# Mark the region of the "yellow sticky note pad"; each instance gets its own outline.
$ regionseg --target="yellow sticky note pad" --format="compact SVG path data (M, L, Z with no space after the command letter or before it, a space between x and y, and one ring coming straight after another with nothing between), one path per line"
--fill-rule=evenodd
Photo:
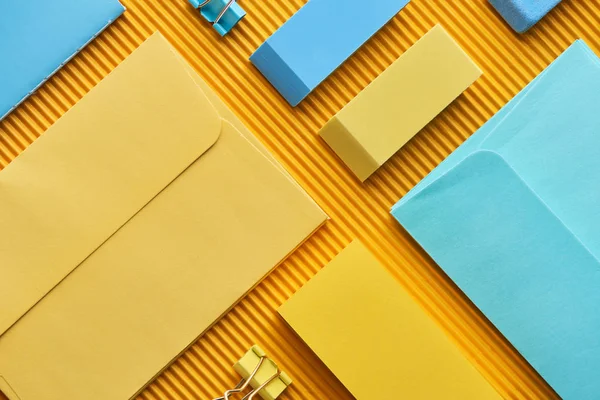
M320 135L347 165L360 180L364 181L476 80L482 73L478 67L440 25L436 25L329 121L320 131Z
M0 243L0 387L11 400L52 400L75 399L98 400L131 398L326 220L326 215L274 159L222 101L158 32L147 40L0 174L0 225L12 227Z
M457 400L501 400L500 396L467 360L448 338L410 297L398 283L360 242L354 241L279 309L279 313L350 391L358 400L393 399L429 400L434 399Z

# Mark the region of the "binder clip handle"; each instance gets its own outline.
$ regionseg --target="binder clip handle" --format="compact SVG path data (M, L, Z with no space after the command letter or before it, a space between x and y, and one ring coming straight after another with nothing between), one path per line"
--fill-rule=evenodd
M255 396L259 394L259 392L267 386L273 381L281 375L281 373L277 368L277 371L263 383L257 388L242 398L242 400L253 400Z
M236 0L229 0L228 2L222 9L217 16L213 22L213 26L214 25L218 24L221 19L224 15L231 7L235 1ZM204 0L203 2L199 4L196 8L200 9L209 4L212 0Z
M213 26L222 37L229 32L247 13L237 4L235 0L188 0L193 7L199 10L201 14L207 21L211 22Z
M272 400L277 398L292 382L291 378L279 369L278 365L271 359L267 357L266 353L259 346L255 345L234 365L234 368L242 377L241 381L232 389L227 390L224 395L212 400L231 400L234 394L240 394L246 390L250 385L252 389L240 400L254 400L259 395L264 398Z
M266 359L266 356L262 356L253 371L250 375L246 380L242 379L234 388L226 391L222 397L216 398L213 400L230 400L230 396L233 394L242 392L249 386L251 381L254 377Z

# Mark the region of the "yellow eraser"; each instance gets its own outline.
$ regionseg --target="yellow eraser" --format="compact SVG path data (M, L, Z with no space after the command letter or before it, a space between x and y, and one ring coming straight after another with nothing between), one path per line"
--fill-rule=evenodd
M436 25L330 120L320 131L321 136L360 180L364 181L466 89L482 74L480 69L440 25Z

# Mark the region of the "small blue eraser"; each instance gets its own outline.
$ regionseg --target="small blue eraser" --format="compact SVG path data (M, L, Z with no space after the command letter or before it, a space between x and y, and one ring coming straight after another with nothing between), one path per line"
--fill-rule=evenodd
M535 24L557 5L562 0L488 0L492 5L502 16L509 25L518 33L524 33Z
M238 3L234 2L214 26L215 30L222 36L226 35L246 14L246 13ZM221 12L227 5L229 1L227 0L212 0L204 6L200 7L204 0L188 0L191 5L195 8L200 8L200 13L208 22L213 23Z
M250 56L250 61L288 102L292 107L297 105L401 10L408 4L410 0L379 0L375 1L353 0L309 0Z

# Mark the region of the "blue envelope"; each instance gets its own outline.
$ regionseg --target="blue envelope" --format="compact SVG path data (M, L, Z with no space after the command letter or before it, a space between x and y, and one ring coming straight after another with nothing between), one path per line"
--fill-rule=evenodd
M600 61L584 42L577 41L505 107L393 207L392 214L564 400L600 400L600 174Z
M117 0L0 0L0 119L7 115L31 94L97 35L126 10Z

